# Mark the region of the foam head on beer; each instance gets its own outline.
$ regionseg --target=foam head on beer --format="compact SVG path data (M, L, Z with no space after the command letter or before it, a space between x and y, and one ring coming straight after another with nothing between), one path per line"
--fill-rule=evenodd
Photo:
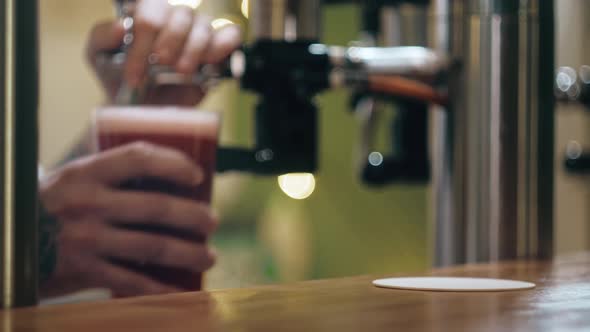
M219 128L219 115L213 112L197 111L193 109L174 107L151 107L147 106L135 107L120 107L106 107L98 110L95 118L96 122L97 128L101 134L111 133L112 134L129 134L172 135L189 136L204 139L217 140Z

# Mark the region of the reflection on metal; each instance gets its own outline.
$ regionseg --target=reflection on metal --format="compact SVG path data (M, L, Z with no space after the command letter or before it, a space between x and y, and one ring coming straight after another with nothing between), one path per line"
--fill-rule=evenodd
M230 25L232 25L236 24L232 21L228 19L224 18L217 18L211 22L211 26L215 29L217 30Z
M339 49L335 47L330 47L331 60L335 63L347 62L353 64L357 64L366 70L368 74L403 75L409 75L423 77L434 77L447 69L448 65L447 57L443 54L437 53L425 47L411 46L403 47L354 47ZM341 61L339 55L345 56Z
M590 66L586 65L582 65L578 70L566 66L558 68L555 78L555 90L554 90L556 98L561 101L578 102L583 104L590 105Z
M3 143L1 147L2 151L2 193L3 197L2 214L2 263L3 267L2 276L2 301L5 308L12 307L14 299L14 229L13 203L14 197L13 186L13 163L12 165L14 142L13 126L14 120L14 37L14 2L9 0L3 2L3 33L4 37L3 52L4 56L3 71L4 76L2 81L4 81L2 123Z
M383 163L384 159L384 156L379 152L373 152L369 154L368 158L368 162L373 166L379 166Z
M0 221L0 270L0 293L3 308L35 304L37 299L37 234L36 211L37 177L37 79L37 0L1 0L0 5L0 130L2 137L0 144L0 183L2 194Z
M245 18L249 19L249 0L242 0L241 7L241 12Z
M463 66L450 72L449 87L452 106L446 114L436 113L434 127L434 214L436 229L435 265L441 266L462 263L507 259L548 257L552 254L553 134L553 101L552 97L553 73L553 10L551 1L468 1L436 0L434 4L435 24L433 28L437 50L451 53Z
M203 0L168 0L168 3L173 6L186 6L194 10L198 8L201 5L202 1Z

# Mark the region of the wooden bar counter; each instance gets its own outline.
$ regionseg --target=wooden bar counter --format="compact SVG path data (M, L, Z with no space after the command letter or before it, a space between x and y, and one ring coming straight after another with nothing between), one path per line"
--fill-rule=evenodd
M539 284L535 290L494 293L458 293L403 291L376 288L370 284L374 277L358 277L254 288L182 294L13 310L0 313L0 330L8 332L53 331L69 332L74 331L95 332L128 331L261 331L482 331L590 331L590 252L558 258L551 262L513 262L485 265L475 265L435 271L431 275L507 278L531 281Z

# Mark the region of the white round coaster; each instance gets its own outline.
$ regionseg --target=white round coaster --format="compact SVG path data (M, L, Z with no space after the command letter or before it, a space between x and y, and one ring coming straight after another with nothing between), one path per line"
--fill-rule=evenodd
M378 287L408 290L433 291L466 292L505 291L531 289L537 286L533 283L520 281L496 279L480 278L446 277L409 277L407 278L394 278L380 279L373 281L373 284Z

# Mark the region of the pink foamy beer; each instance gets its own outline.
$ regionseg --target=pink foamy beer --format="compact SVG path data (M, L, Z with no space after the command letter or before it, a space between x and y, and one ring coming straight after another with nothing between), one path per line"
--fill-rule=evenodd
M132 107L107 107L99 109L95 112L94 126L98 151L102 151L139 141L146 142L175 149L184 153L203 169L204 180L199 186L188 188L155 178L133 179L121 185L124 189L146 191L159 192L191 199L208 204L211 200L213 177L215 171L216 155L220 122L219 114L191 109L174 107L161 107L136 106ZM173 268L153 266L137 265L129 262L128 267L138 270L149 275L156 280L188 290L200 290L202 286L202 274ZM204 238L195 239L193 235L188 235L163 227L156 228L147 225L137 228L143 231L161 233L189 240L206 242Z

